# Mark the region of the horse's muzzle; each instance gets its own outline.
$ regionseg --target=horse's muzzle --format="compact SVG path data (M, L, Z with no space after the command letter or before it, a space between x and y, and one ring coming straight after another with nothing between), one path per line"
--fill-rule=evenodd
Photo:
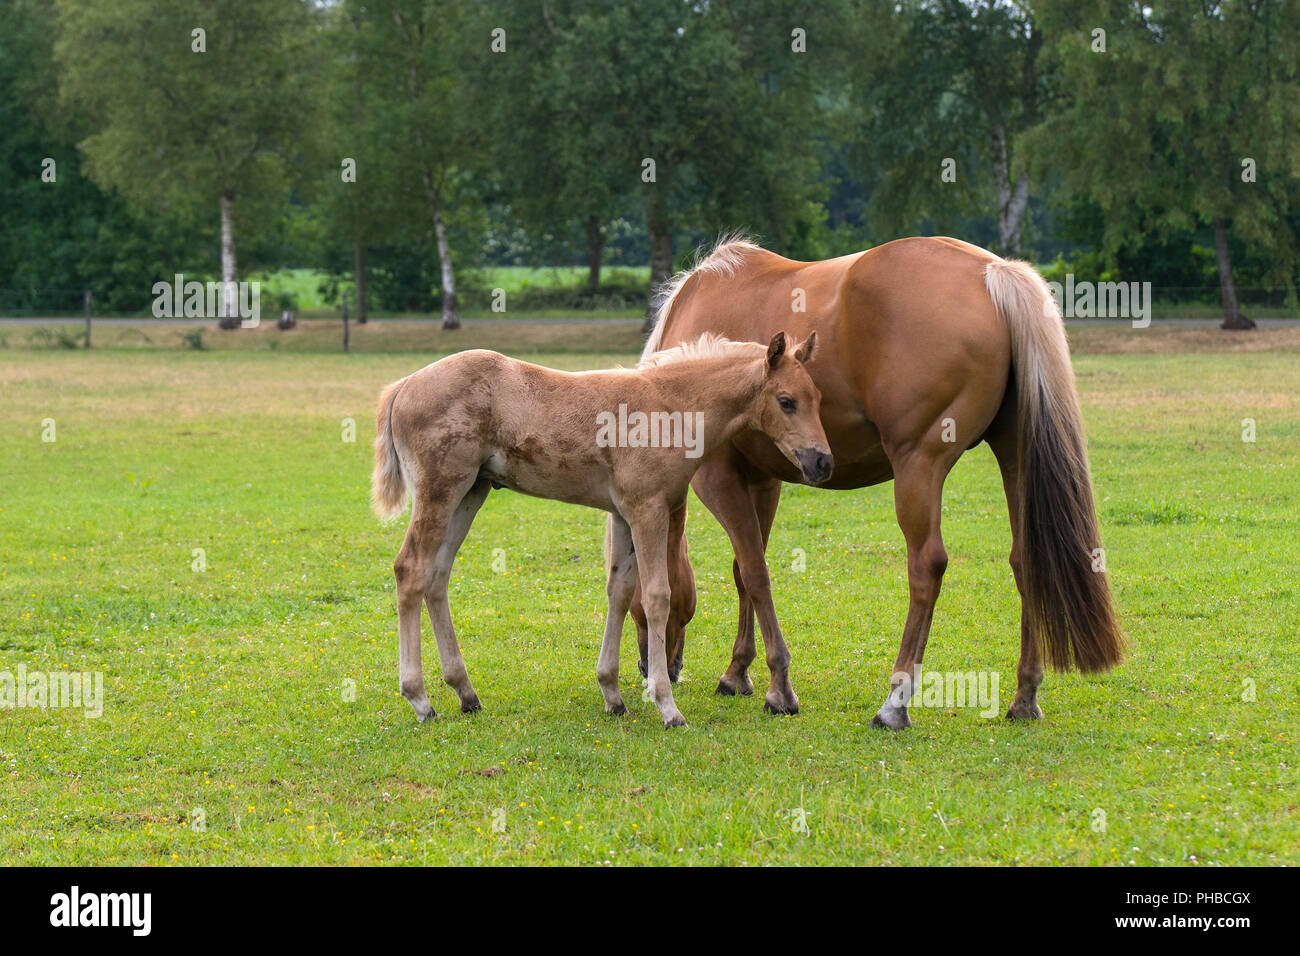
M806 481L811 484L819 484L828 480L831 476L833 468L833 458L828 452L824 452L811 448L807 448L798 452L796 456Z

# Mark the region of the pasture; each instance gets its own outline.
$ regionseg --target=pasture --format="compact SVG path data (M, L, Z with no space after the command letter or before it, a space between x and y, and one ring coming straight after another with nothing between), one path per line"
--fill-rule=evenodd
M947 483L943 530L951 559L924 664L932 671L998 673L1000 715L988 720L971 707L912 707L913 729L895 734L867 727L885 694L907 605L905 556L888 485L846 494L787 486L768 553L802 713L775 719L760 712L768 675L759 654L751 699L714 696L736 628L729 550L716 522L694 502L688 528L700 599L675 697L690 726L668 733L640 691L633 628L626 626L621 680L630 715L606 717L594 672L603 619L602 514L495 491L477 518L451 582L451 608L483 712L465 717L440 678L426 617L425 676L440 720L419 725L397 690L396 614L391 566L406 523L381 526L368 509L374 405L380 387L437 357L433 352L160 351L153 348L0 350L0 670L103 672L103 713L28 708L0 711L0 857L8 864L1013 864L1300 864L1300 665L1297 569L1300 564L1300 352L1292 330L1276 333L1271 350L1221 351L1221 332L1186 340L1152 328L1160 347L1127 354L1136 331L1091 329L1073 338L1107 563L1132 652L1120 668L1099 677L1048 674L1041 691L1045 721L1011 724L1001 718L1015 691L1019 604L1006 560L1010 536L998 470L985 446L966 453ZM596 351L556 352L528 339L514 353L555 367L588 368L635 361L635 329L601 332Z

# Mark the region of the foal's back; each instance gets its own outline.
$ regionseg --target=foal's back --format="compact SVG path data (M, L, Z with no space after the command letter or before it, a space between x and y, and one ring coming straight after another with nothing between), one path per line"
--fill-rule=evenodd
M484 350L470 350L451 355L411 375L394 404L394 431L399 444L418 461L420 474L480 472L496 485L532 495L606 509L610 508L609 475L611 467L609 450L596 446L596 414L614 408L638 387L634 373L622 370L576 373L554 370Z

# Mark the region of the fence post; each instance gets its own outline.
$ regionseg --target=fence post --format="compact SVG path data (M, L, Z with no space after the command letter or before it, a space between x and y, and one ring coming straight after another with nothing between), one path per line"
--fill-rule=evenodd
M344 290L342 301L343 342L343 352L349 352L349 324L348 301L348 293Z
M85 349L91 348L91 310L92 294L91 290L87 289L83 292L85 327Z

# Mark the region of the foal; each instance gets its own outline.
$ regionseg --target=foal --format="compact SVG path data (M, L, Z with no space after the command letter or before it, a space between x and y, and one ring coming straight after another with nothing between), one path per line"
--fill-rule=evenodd
M479 349L451 355L387 387L379 400L371 501L381 518L397 517L410 490L413 514L394 566L397 586L401 691L421 721L434 715L422 675L420 604L428 605L445 680L456 691L463 713L481 709L457 644L448 604L448 582L456 554L490 489L503 487L535 496L603 509L613 516L607 539L607 592L609 607L597 672L607 714L627 713L617 685L622 626L639 579L649 631L648 686L667 728L685 723L673 700L665 653L665 631L670 601L667 556L670 514L684 506L689 484L700 462L744 429L763 432L811 484L829 480L833 463L819 418L820 395L803 366L814 350L816 333L794 347L782 330L765 346L708 336L660 353L642 367L574 373L552 370Z

